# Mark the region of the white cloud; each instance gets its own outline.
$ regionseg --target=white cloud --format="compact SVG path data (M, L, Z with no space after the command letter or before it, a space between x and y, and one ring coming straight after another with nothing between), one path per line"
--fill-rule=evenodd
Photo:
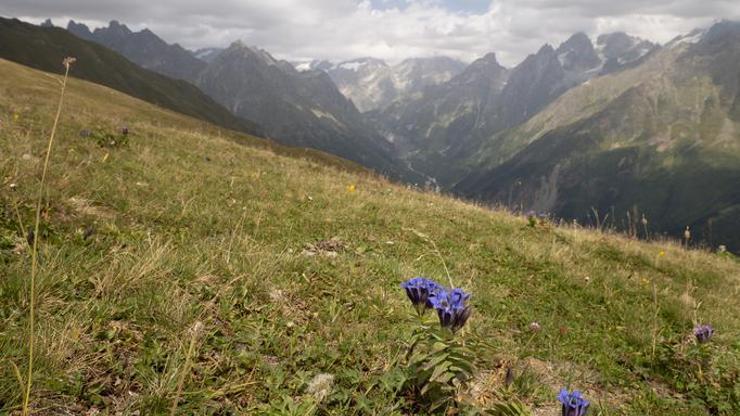
M495 0L484 12L478 0L474 9L466 10L463 1L450 8L451 0L269 0L209 0L128 0L124 2L92 0L2 0L0 14L7 16L23 16L36 22L50 16L58 24L65 24L69 17L94 25L116 18L134 29L148 27L170 42L177 42L186 47L225 46L235 39L242 39L248 44L259 46L282 58L299 60L315 58L339 60L372 55L392 62L411 56L447 55L469 61L493 50L504 64L514 65L545 43L557 44L574 32L583 31L591 35L620 30L659 42L665 42L677 35L708 24L719 18L740 19L740 2L733 0L654 0L650 2L637 0Z

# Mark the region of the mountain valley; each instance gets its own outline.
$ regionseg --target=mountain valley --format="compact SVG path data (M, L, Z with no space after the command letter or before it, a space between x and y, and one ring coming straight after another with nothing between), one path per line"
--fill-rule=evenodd
M103 415L428 416L737 416L740 410L740 260L740 21L709 20L721 14L740 19L740 6L727 1L637 3L526 1L351 1L71 2L10 0L0 5L0 30L0 414L12 416Z
M113 49L144 68L190 82L240 119L256 121L263 135L286 145L322 150L361 164L392 178L519 211L532 211L592 225L608 216L610 227L624 231L638 218L645 218L652 225L642 236L679 235L685 227L696 230L697 242L740 250L738 211L740 207L740 145L736 99L738 54L738 23L724 22L680 36L663 46L620 32L598 35L595 41L577 32L556 47L546 44L511 69L500 64L493 51L467 65L446 57L410 58L393 65L371 57L339 62L315 61L293 63L275 58L268 52L237 41L226 48L205 48L194 52L165 42L149 30L133 31L113 20L108 27L93 30L71 20L66 29L75 35Z

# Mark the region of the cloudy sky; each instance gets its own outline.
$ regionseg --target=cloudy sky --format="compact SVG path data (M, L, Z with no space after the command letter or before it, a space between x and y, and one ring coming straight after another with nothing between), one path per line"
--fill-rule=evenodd
M168 41L192 48L227 45L237 39L264 48L278 57L293 60L322 59L341 60L365 56L374 56L394 62L407 57L445 55L469 61L493 50L505 65L514 65L545 43L558 44L574 32L582 31L592 35L620 30L661 43L697 27L704 27L719 19L740 19L740 0L386 0L20 0L1 0L0 15L35 22L51 17L56 25L65 25L70 18L95 27L115 18L135 30L148 27Z

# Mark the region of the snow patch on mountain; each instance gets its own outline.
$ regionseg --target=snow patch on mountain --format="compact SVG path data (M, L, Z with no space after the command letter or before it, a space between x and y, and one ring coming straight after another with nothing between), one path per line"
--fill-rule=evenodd
M296 70L303 72L304 71L308 71L312 69L311 64L311 62L304 62L300 63L295 63L294 65Z
M705 34L706 30L701 29L697 29L687 34L679 36L670 41L666 46L672 48L679 46L683 44L695 44L700 42Z
M340 64L336 67L339 68L353 71L357 71L358 69L366 64L362 62L358 62L357 61L353 62L345 62L341 64Z

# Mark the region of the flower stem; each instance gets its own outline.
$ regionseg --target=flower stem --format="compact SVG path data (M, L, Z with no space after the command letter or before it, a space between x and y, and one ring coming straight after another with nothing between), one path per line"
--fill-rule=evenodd
M656 345L657 341L658 323L659 308L658 304L657 287L654 275L652 281L652 287L654 306L653 326L652 335L652 361L656 360L655 359Z
M192 361L192 357L195 350L196 342L200 331L202 327L200 320L193 325L191 337L186 357L185 364L179 376L175 397L173 400L172 406L169 414L173 416L177 413L177 407L182 391L187 374L189 373Z
M65 61L65 72L63 80L61 84L61 89L56 114L50 135L43 167L36 208L32 249L31 275L29 292L30 296L28 339L28 366L27 377L22 409L22 415L25 416L29 415L29 404L32 385L33 368L35 335L35 286L38 269L38 248L40 221L40 215L42 206L47 172L52 148L63 106L63 100L70 68L70 64Z

